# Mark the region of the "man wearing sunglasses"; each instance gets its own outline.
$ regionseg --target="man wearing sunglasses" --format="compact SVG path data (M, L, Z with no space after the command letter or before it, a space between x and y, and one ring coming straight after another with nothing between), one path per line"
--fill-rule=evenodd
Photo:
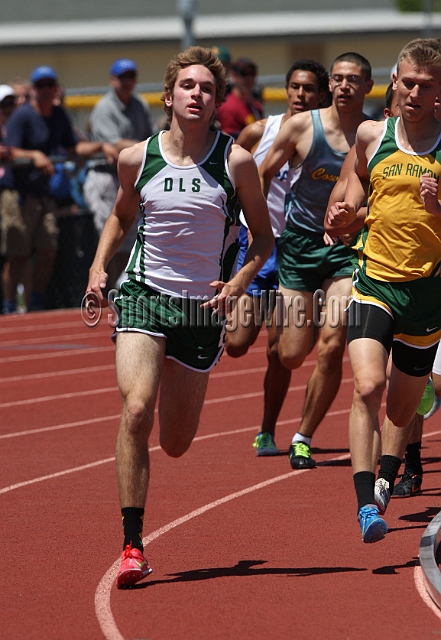
M11 148L11 159L26 161L8 167L0 181L0 205L2 213L2 253L6 255L9 266L3 277L4 293L3 313L16 313L16 290L23 277L23 272L31 256L35 257L28 310L41 310L44 304L44 292L50 278L57 250L58 228L54 213L56 206L50 195L49 181L55 170L50 157L65 152L87 157L102 150L110 162L117 160L117 152L112 146L98 142L80 141L64 108L56 103L59 91L58 77L54 69L48 66L39 66L31 72L31 100L15 110L6 125L6 144Z
M346 338L346 322L344 310L351 290L352 266L348 250L340 240L330 247L323 242L324 219L330 194L339 175L345 157L354 142L358 125L366 119L363 110L364 98L372 89L371 66L364 57L354 52L348 52L337 57L331 67L329 86L332 96L332 104L326 108L293 115L282 126L259 170L265 194L275 174L285 162L299 169L300 174L285 201L286 227L279 240L277 254L280 297L283 301L283 322L279 330L278 354L282 365L291 370L299 368L317 342L317 364L308 382L300 426L289 447L289 458L292 469L314 468L316 464L311 455L312 436L329 409L339 389L342 373L342 361Z

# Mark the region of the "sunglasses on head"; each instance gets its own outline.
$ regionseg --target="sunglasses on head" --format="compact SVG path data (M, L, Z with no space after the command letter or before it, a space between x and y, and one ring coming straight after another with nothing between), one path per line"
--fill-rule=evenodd
M52 88L56 86L56 82L53 80L42 80L44 81L37 82L34 84L35 88L39 89L48 88Z

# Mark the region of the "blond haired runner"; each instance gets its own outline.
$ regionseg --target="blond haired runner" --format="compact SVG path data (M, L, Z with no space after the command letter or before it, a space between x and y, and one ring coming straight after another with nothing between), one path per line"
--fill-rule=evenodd
M441 89L441 53L439 42L434 39L417 39L405 46L399 54L397 72L392 76L401 117L390 118L383 123L369 122L362 124L357 131L355 172L350 174L344 200L333 205L331 211L335 225L348 226L369 192L367 222L357 246L361 258L353 277L353 294L348 331L349 353L354 374L354 396L349 422L349 438L362 541L369 543L381 540L387 532L387 524L380 516L374 495L376 458L379 429L378 413L385 388L388 357L392 353L392 364L386 399L386 422L398 428L406 428L416 412L430 373L441 334L441 309L439 302L441 291L441 208L438 181L441 171L441 125L434 116L434 102ZM401 461L400 457L383 455L381 459L380 476L393 486Z

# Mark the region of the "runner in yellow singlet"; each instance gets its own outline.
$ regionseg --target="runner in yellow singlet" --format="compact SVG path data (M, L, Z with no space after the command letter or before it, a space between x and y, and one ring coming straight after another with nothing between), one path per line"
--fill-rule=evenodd
M401 116L379 123L369 121L360 125L357 135L355 172L350 173L344 202L336 202L330 210L335 226L347 226L356 216L356 212L369 194L366 222L358 244L359 264L354 274L348 333L349 353L354 374L354 395L349 424L350 446L358 506L358 517L364 542L380 541L387 532L387 525L379 515L374 496L376 457L379 434L378 414L385 385L388 355L392 352L392 365L386 403L386 421L401 429L408 425L417 408L431 370L441 332L441 208L438 182L441 175L441 124L434 118L433 105L441 89L441 48L436 39L417 39L405 46L399 55L397 71L393 78ZM394 456L383 456L382 463L392 486L402 460Z

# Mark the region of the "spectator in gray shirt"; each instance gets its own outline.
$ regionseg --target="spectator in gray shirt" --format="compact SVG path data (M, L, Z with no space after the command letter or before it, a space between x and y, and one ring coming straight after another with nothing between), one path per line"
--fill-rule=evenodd
M117 59L110 68L110 89L95 106L91 113L90 124L92 140L112 143L119 151L147 138L152 134L154 129L148 105L134 92L138 71L135 62L129 59ZM99 235L114 205L119 184L116 169L98 161L91 161L84 187L84 197L89 208L93 214L96 227ZM109 265L108 289L113 288L126 265L136 236L136 224L131 231Z

